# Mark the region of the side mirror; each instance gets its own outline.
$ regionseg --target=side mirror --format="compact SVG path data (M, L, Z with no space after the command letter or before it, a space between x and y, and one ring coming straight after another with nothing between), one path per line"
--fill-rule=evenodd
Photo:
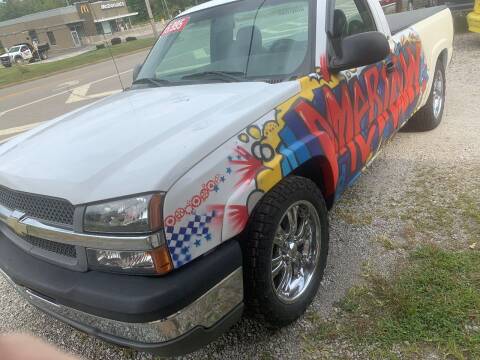
M142 68L142 65L140 64L138 64L134 67L133 72L133 80L134 82L137 78Z
M374 31L361 33L348 36L340 40L336 47L336 55L331 59L330 66L330 70L333 72L337 72L373 64L383 60L391 53L389 42L383 33Z

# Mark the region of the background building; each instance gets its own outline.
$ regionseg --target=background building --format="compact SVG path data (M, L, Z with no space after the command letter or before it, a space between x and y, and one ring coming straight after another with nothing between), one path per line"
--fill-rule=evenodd
M0 41L4 47L10 47L18 43L27 42L31 43L35 40L41 44L46 43L50 44L52 50L61 50L78 47L94 42L97 35L117 33L128 30L131 26L130 17L137 15L137 12L130 12L125 0L109 0L111 1L78 2L73 5L41 12L24 16L14 19L0 22Z

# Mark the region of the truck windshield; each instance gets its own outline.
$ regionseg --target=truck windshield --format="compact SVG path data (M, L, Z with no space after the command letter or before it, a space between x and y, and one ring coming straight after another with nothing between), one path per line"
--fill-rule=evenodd
M137 82L163 84L181 83L186 81L198 82L223 81L227 82L240 81L260 81L283 80L310 72L313 60L310 54L310 37L309 26L314 0L246 0L236 1L195 12L175 19L165 28L158 41L147 58L137 78Z
M20 51L20 47L18 46L14 47L13 47L9 49L9 53L13 53L18 52Z

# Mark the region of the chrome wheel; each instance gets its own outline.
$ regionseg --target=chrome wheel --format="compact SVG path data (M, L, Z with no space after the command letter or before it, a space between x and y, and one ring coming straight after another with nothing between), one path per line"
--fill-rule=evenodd
M273 244L272 255L271 279L273 287L279 299L286 303L292 303L302 295L308 287L316 270L321 246L321 225L319 216L317 211L313 204L307 201L298 201L289 207L281 219L276 231Z
M436 72L433 84L433 114L436 119L438 119L442 111L444 98L444 80L442 71L439 68Z
M407 10L409 11L413 11L414 9L414 7L413 2L409 1L407 6Z

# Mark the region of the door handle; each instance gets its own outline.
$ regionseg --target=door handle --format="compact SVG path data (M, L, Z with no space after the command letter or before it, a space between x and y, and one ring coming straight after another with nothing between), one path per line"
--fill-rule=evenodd
M395 69L395 66L392 60L387 60L385 64L386 69L386 73L389 74L393 73Z

